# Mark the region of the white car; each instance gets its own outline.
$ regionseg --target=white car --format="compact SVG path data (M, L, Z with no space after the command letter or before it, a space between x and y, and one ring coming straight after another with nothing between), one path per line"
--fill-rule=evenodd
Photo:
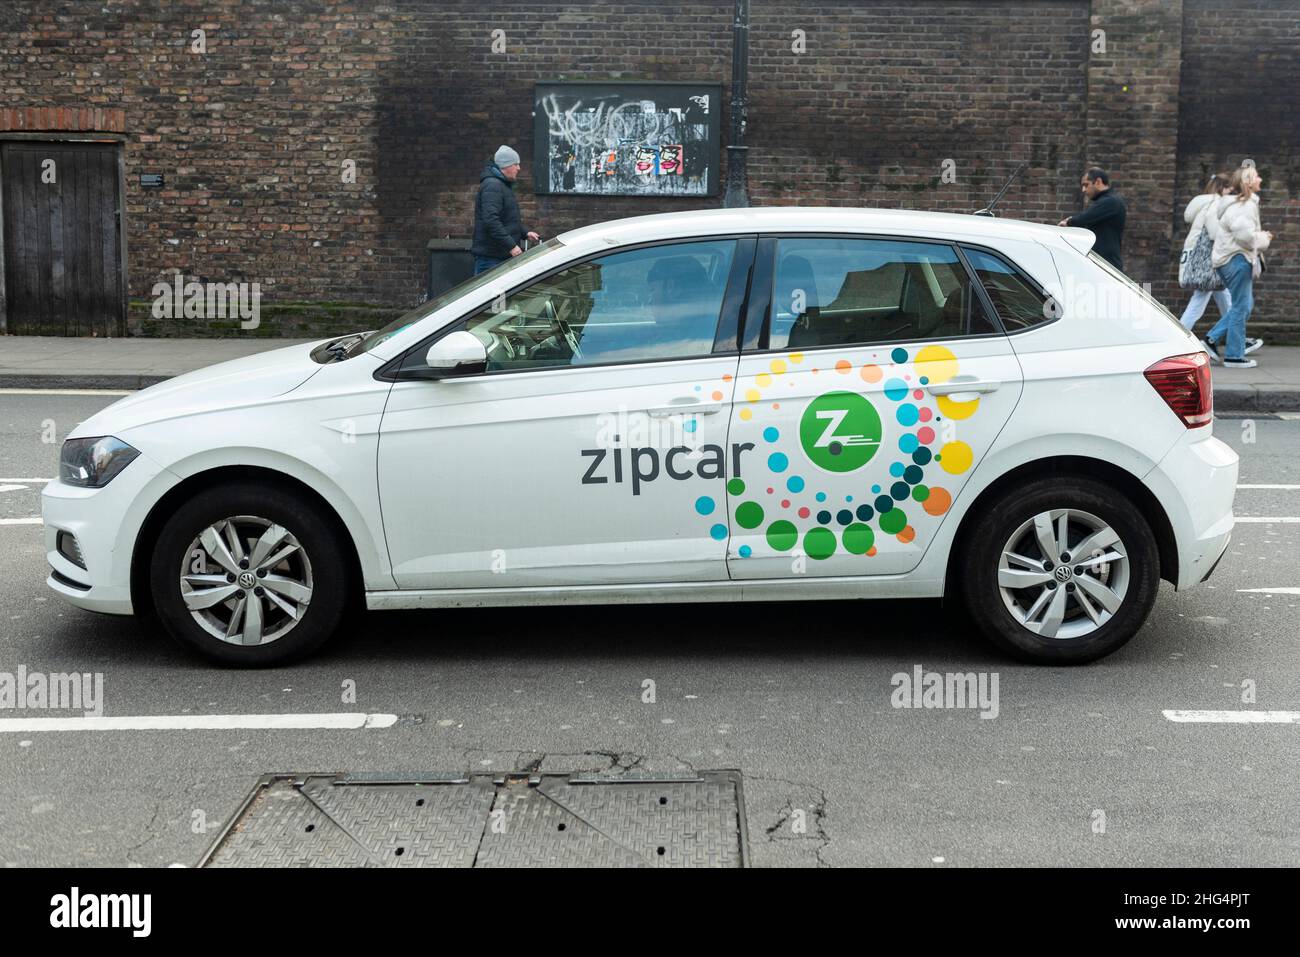
M627 219L569 231L427 303L380 331L284 348L181 376L117 402L80 425L62 447L60 475L42 495L51 589L78 607L116 614L155 613L174 637L220 663L257 665L281 662L318 648L353 605L379 609L551 604L930 597L956 599L997 646L1027 660L1064 664L1094 660L1127 642L1149 615L1161 578L1181 590L1206 580L1225 551L1232 528L1238 456L1213 436L1209 366L1196 341L1157 302L1091 252L1091 232L960 215L853 209L789 208L699 211ZM870 611L849 626L870 640Z

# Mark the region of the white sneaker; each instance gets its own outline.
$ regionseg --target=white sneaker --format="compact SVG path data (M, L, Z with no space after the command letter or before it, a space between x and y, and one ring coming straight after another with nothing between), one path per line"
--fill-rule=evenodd
M1255 360L1242 357L1241 359L1225 358L1221 361L1224 368L1228 368L1247 369L1256 367L1258 364Z
M1200 342L1201 349L1208 355L1213 365L1221 363L1222 359L1217 344L1212 343L1207 339L1201 339Z
M1250 354L1260 349L1265 342L1260 338L1248 338L1245 340L1246 344L1244 350L1244 354Z

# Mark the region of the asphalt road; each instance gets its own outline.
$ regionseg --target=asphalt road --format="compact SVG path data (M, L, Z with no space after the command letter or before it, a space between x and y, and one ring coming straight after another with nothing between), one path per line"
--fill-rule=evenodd
M1118 654L1083 669L1032 668L1003 660L933 602L830 603L531 609L369 614L360 627L303 665L272 671L213 670L133 621L80 612L46 593L41 526L0 523L0 670L103 672L106 715L248 714L353 711L397 714L393 727L349 730L57 731L0 733L0 863L7 865L193 865L262 773L291 771L482 772L534 767L543 771L632 767L661 771L734 768L742 770L753 865L1295 865L1300 859L1300 724L1192 724L1169 721L1165 709L1300 710L1300 523L1300 420L1220 420L1214 428L1243 455L1241 483L1297 486L1239 491L1238 515L1292 520L1238 525L1229 553L1207 586L1177 596L1166 583L1146 629ZM55 475L58 439L113 396L2 392L0 396L0 522L39 515L39 479ZM1000 714L983 721L976 711L893 709L891 676L919 665L928 670L999 673ZM793 810L804 810L808 831L795 834ZM656 703L642 701L645 678L656 683ZM1242 682L1254 681L1256 702L1242 703ZM348 681L355 682L357 703L340 700Z

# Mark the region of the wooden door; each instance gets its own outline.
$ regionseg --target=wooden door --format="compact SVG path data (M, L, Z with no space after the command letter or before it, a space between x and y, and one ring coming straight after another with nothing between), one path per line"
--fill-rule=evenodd
M0 207L3 211L3 313L9 333L52 336L125 335L125 306L120 207L119 144L101 143L12 141L0 144Z

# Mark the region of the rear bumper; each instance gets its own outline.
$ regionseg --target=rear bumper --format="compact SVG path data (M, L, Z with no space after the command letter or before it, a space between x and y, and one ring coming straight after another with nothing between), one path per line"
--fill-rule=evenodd
M1234 520L1232 508L1237 483L1239 458L1229 446L1208 434L1208 429L1190 430L1143 480L1164 507L1172 528L1178 556L1176 586L1179 590L1195 586L1207 578L1225 552L1231 536Z

